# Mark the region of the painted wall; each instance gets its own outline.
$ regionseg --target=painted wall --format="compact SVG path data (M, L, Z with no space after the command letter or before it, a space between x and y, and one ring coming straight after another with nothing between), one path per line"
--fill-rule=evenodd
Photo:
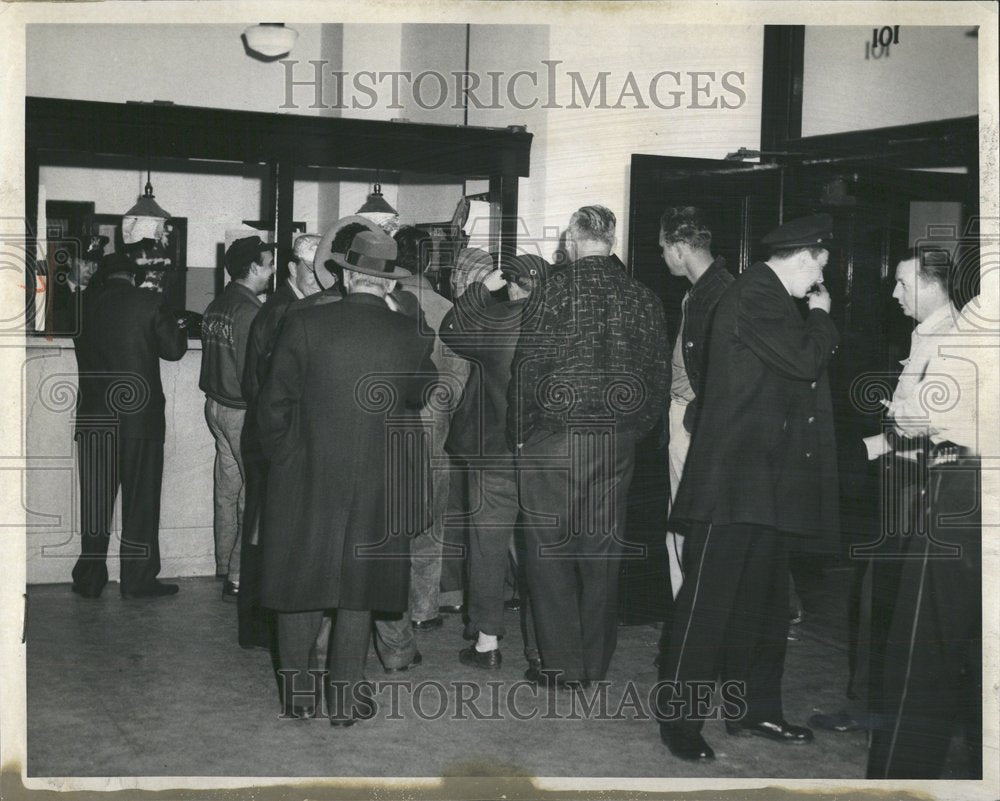
M807 136L920 122L978 114L978 39L969 35L970 26L900 26L899 44L890 44L888 48L871 49L872 27L852 26L806 26L803 77L803 135Z

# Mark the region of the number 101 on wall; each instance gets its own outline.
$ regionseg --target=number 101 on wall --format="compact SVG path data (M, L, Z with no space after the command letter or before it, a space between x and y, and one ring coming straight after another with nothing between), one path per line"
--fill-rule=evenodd
M881 28L873 28L873 34L871 44L873 50L879 46L886 47L892 44L899 44L899 25L894 26L884 26Z

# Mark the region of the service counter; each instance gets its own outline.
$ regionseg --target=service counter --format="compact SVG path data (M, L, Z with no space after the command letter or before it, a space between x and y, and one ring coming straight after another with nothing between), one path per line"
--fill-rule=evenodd
M77 395L77 369L71 338L28 338L21 379L23 403L21 441L27 464L22 483L22 500L27 522L27 583L69 582L79 550L79 489L73 429L75 400ZM166 435L160 523L161 577L208 575L214 574L213 509L214 442L204 417L204 396L198 387L202 343L191 339L188 352L177 362L161 361L161 374L166 402ZM118 535L120 531L120 496L116 504L108 563L110 580L118 580Z

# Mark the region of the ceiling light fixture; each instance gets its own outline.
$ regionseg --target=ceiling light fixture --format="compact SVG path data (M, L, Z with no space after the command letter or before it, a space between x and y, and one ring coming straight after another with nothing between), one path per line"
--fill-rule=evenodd
M244 30L243 35L247 48L251 51L266 58L271 59L288 54L296 42L298 35L298 31L287 27L282 23L259 23Z

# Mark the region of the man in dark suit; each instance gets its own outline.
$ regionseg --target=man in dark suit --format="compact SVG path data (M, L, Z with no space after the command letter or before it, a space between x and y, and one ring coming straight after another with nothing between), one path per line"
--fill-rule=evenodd
M811 730L784 721L781 690L788 622L788 544L796 536L826 539L839 537L837 468L827 365L837 348L838 334L829 316L830 298L822 283L822 270L828 260L832 221L827 214L787 222L762 240L772 250L768 261L752 264L719 301L711 334L704 399L672 517L672 525L688 525L687 574L679 596L667 652L661 655L657 708L662 740L676 757L693 760L714 758L714 753L701 735L697 687L715 680L721 660L725 679L740 691L742 719L726 721L729 734L751 734L782 742L803 743L812 740ZM806 298L809 311L804 319L794 299Z
M269 297L253 320L248 337L245 364L241 387L247 410L241 438L241 448L246 474L246 496L241 546L241 585L238 597L238 637L241 647L269 647L271 638L268 617L259 604L259 519L266 486L266 465L261 451L255 416L260 384L266 374L277 332L287 310L293 302L319 292L322 287L312 264L321 237L305 234L296 238L293 247L293 258L288 264L289 276ZM335 286L337 278L327 273L327 285Z
M668 207L661 216L659 241L664 261L672 275L686 277L692 285L682 300L680 323L672 350L668 466L670 480L671 502L675 501L704 389L710 327L718 301L735 279L726 267L725 259L711 255L712 234L701 211L694 207ZM667 531L667 544L672 596L676 599L683 581L682 557L684 537L677 532ZM664 629L665 636L669 636L669 624Z
M122 487L122 513L120 591L123 598L160 597L177 593L178 585L157 581L160 565L158 534L165 431L165 401L160 376L159 359L179 360L187 350L187 336L176 320L161 304L162 296L135 287L135 265L123 254L112 254L101 268L107 280L96 279L85 294L80 335L75 341L80 387L76 420L81 496L81 555L72 572L74 592L86 598L98 598L108 580L106 560L114 504L118 489Z
M336 609L328 659L327 708L332 725L348 725L375 714L369 686L364 681L364 665L370 636L372 611L403 612L408 606L409 538L429 523L429 452L418 410L436 373L430 354L434 339L420 335L417 319L391 311L384 298L404 271L396 266L396 243L384 234L367 231L357 234L345 254L332 257L343 269L347 296L342 302L318 305L286 316L258 402L257 419L264 452L269 461L267 496L263 519L261 604L278 612L279 657L285 682L283 702L286 715L305 718L316 712L308 658L326 609Z

